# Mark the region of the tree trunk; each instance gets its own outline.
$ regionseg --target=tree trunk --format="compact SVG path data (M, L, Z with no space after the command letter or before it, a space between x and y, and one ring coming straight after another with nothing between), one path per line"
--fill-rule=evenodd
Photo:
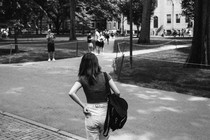
M139 39L138 42L139 43L149 43L150 41L150 26L151 10L152 0L144 0L143 3L143 7L142 22L142 26Z
M70 33L69 40L76 40L75 24L75 15L76 1L74 0L69 0L70 4Z
M39 33L39 20L37 18L35 22L36 31L36 35L40 34Z
M42 25L43 17L40 17L40 34L42 34Z
M59 18L57 18L54 23L55 25L56 30L56 34L59 35L60 34L60 30L61 22L59 22Z
M194 34L192 42L191 51L189 56L187 60L186 66L188 67L199 68L210 68L210 1L208 0L196 0L195 3L195 15Z
M141 26L137 25L137 37L141 36L140 35L140 27Z

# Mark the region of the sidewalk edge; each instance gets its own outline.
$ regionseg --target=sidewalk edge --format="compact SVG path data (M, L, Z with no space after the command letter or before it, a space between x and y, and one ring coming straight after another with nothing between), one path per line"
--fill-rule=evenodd
M4 115L5 116L6 116L19 120L23 122L30 123L28 124L34 125L41 128L51 131L55 133L57 133L64 136L75 139L76 140L87 140L84 138L79 136L65 131L49 126L33 121L19 116L6 112L0 110L0 114Z

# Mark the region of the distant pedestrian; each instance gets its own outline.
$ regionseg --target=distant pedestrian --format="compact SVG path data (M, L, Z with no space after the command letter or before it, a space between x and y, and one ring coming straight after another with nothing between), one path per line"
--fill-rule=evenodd
M178 31L178 35L180 38L181 34L181 31L179 29Z
M111 35L111 37L114 38L114 32L112 30Z
M188 30L189 33L190 38L192 35L192 30L190 28L189 31Z
M175 37L177 36L177 32L174 28L173 31L172 35Z
M108 140L109 136L109 135L105 137L103 134L104 130L104 125L106 117L107 111L107 95L108 95L106 87L106 79L104 74L105 73L101 71L101 68L99 64L98 59L93 53L86 53L82 58L79 69L78 78L78 79L74 84L70 90L69 95L74 101L82 107L84 115L85 115L85 126L87 138L87 140ZM114 93L112 94L120 95L120 92L109 74L107 74L108 78L110 87ZM87 104L83 103L77 95L76 96L77 92L80 88L83 88L83 90L86 96L87 102Z
M165 29L164 28L161 36L164 37L165 37L166 33Z
M51 32L51 29L48 29L48 32L46 36L47 40L48 54L48 61L52 61L50 60L55 61L55 46L54 41L55 37L54 33ZM52 60L51 58L52 55Z
M93 46L91 33L88 33L87 39L88 47L88 52L93 52Z
M104 33L104 35L107 41L107 44L109 44L109 41L110 35L108 30L107 29Z
M181 31L181 37L184 37L185 30L183 28Z
M95 46L94 50L98 51L99 45L98 40L100 36L100 34L98 30L96 28L95 31L95 38L94 36L95 42Z
M100 34L100 35L96 42L96 49L98 54L100 54L100 52L104 52L104 44L105 38L102 33L101 31Z
M100 34L98 30L96 28L95 31L95 40L97 40L100 36Z

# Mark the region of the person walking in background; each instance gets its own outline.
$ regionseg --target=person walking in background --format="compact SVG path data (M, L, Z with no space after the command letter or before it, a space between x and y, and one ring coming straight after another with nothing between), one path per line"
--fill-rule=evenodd
M93 52L93 46L91 33L88 33L87 39L88 47L88 52Z
M54 41L55 37L54 33L51 32L51 29L48 29L48 32L46 36L47 40L48 54L48 61L52 61L50 60L55 61L55 46ZM51 56L52 54L52 58L51 60Z
M107 41L107 44L109 44L109 37L110 39L109 31L107 29L104 34Z
M108 140L109 136L109 134L106 138L103 134L104 130L104 126L107 110L107 95L108 95L106 87L106 82L104 74L105 73L101 71L101 68L99 64L98 59L95 54L91 53L88 53L83 56L80 64L78 76L78 80L76 81L72 87L69 92L69 96L79 105L80 105L83 110L83 112L85 116L85 126L87 138L89 140ZM114 94L120 95L120 92L109 74L107 74L108 76L109 84ZM77 91L81 88L83 88L83 90L86 96L87 102L86 104L82 102L78 96L76 95Z
M105 42L104 44L105 38L102 32L100 32L100 36L98 40L99 40L100 44L99 47L98 54L100 54L100 52L104 53L104 46Z
M100 34L98 30L96 28L95 31L95 40L97 40L100 36Z
M181 37L184 37L185 30L183 28L181 31Z
M104 52L104 43L105 37L103 35L101 31L99 34L98 40L97 38L96 43L96 50L99 55L101 51Z
M95 42L95 48L94 48L96 51L97 54L100 44L100 42L98 40L100 36L100 34L98 30L96 28L95 30L95 38L94 36Z

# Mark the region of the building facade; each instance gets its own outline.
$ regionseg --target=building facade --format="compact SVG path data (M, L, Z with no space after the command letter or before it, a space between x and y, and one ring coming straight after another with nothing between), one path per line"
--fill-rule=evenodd
M166 34L171 35L174 30L179 31L185 30L186 31L192 30L192 26L190 29L189 26L189 22L186 17L182 15L181 2L181 0L157 0L157 6L155 10L154 9L154 13L151 18L151 22L150 27L151 35L161 35L165 30ZM120 25L120 29L126 32L124 33L127 34L128 34L130 30L130 26L128 23L128 22L125 17L122 16ZM133 33L137 33L137 28L134 24L133 27Z
M157 8L155 9L154 14L151 18L151 34L155 35L159 35L163 33L164 29L168 35L169 34L174 30L179 31L184 30L188 27L188 22L186 17L184 16L182 16L181 1L182 0L157 0Z

